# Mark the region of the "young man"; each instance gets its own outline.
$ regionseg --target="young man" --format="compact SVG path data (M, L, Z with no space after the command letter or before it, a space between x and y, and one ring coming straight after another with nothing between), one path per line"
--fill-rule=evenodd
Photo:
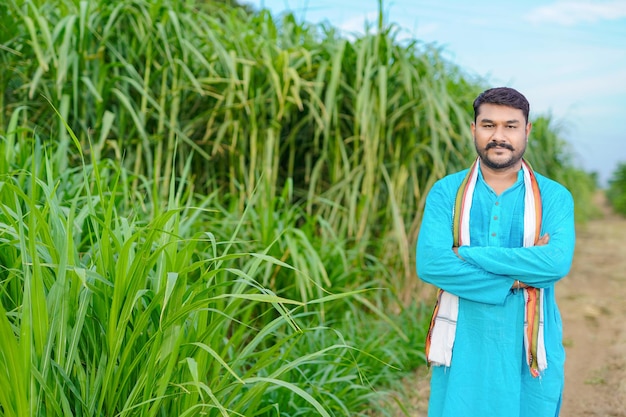
M471 168L443 178L434 185L428 195L417 245L417 274L423 280L440 289L427 342L427 355L432 368L429 417L558 417L563 388L565 352L562 343L562 323L555 299L554 284L569 272L574 252L575 238L573 201L570 192L559 184L534 172L523 158L531 129L528 100L516 90L502 87L490 89L479 95L474 102L474 121L471 128L478 157Z

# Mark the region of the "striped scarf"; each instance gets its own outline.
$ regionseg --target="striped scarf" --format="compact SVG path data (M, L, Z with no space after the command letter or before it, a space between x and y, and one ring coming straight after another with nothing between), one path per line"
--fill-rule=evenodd
M426 340L426 355L430 364L450 366L458 316L458 297L443 290L439 289L437 299ZM525 303L524 344L528 366L533 377L539 376L540 372L547 368L547 362L544 341L544 329L543 310L544 290L530 287L524 289ZM475 186L478 176L479 158L473 164L458 190L453 211L453 238L455 247L470 245L470 230L469 226L470 214ZM542 212L541 195L533 169L523 160L522 165L525 189L524 205L524 236L523 243L525 247L534 246L540 237Z

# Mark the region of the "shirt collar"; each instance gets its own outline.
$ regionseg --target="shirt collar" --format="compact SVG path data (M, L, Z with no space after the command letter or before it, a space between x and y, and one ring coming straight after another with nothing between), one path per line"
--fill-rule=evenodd
M521 169L518 172L516 182L510 187L506 190L503 192L507 192L516 188L523 184L524 180L523 175L523 169L519 168ZM478 180L491 190L491 188L485 181L482 173L482 169L478 169Z

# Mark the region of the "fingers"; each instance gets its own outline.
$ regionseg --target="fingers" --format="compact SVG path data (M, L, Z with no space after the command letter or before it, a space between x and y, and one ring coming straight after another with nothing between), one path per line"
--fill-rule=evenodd
M549 242L550 237L548 233L545 234L539 238L535 246L540 246L547 245Z
M520 289L530 288L530 286L529 285L518 280L515 280L512 287L510 288L519 290Z
M513 284L512 289L520 289L531 288L531 286L523 282L516 280Z

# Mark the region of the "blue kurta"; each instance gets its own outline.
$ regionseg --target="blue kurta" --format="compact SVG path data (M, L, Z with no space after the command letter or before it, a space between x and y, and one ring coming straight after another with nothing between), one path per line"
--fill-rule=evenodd
M428 417L558 417L563 388L565 352L562 343L562 323L555 299L554 284L569 272L574 252L575 236L573 200L568 190L554 181L536 174L543 205L541 234L549 233L550 239L546 246L523 247L524 185L521 169L516 183L498 196L486 182L479 170L470 217L471 246L459 247L460 260L452 250L453 242L452 229L453 207L457 191L466 174L467 170L446 177L436 183L428 195L417 245L417 273L421 279L459 297L459 313L451 367L433 366ZM526 363L523 341L523 329L525 309L523 291L510 290L515 280L544 289L544 328L548 367L538 378L533 378Z

